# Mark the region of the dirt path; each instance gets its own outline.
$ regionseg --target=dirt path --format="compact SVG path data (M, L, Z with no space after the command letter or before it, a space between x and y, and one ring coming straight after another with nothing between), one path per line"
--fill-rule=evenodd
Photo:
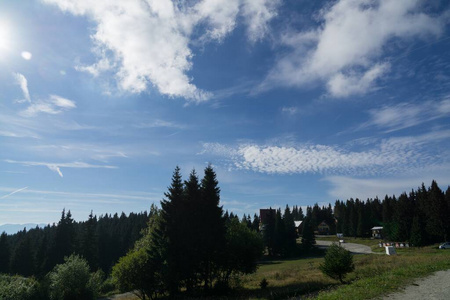
M383 298L385 300L417 300L422 299L437 300L450 299L450 269L445 271L439 271L428 277L416 280L414 283L406 287L405 287L403 291L391 294Z
M341 246L346 249L352 253L357 254L371 254L373 253L370 247L365 245L358 244L352 243L342 243ZM330 246L333 242L329 241L324 241L316 240L316 245L320 247L326 247Z

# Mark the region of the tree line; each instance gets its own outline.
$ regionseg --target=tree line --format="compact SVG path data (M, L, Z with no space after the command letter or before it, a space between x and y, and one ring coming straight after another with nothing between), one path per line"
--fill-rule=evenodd
M450 232L450 186L444 193L439 187L436 181L433 180L430 187L426 188L424 184L420 187L408 193L403 193L399 196L386 196L382 201L377 198L364 201L350 199L345 202L341 201L336 201L334 212L337 222L337 231L343 233L347 236L368 237L371 233L371 228L375 226L383 226L383 238L393 241L409 242L417 247L448 240Z
M101 269L107 274L120 257L124 256L140 237L142 229L146 227L149 216L148 212L124 214L105 214L97 217L91 212L87 221L77 222L73 220L70 210L66 212L64 208L58 223L41 228L37 227L29 230L24 229L13 235L8 235L3 232L0 236L0 273L18 274L24 276L33 276L40 278L44 276L57 265L64 262L64 257L69 256L73 253L81 255L86 259L93 270Z
M314 248L316 227L324 220L330 227L330 234L340 232L347 236L369 237L373 226L383 226L385 238L395 241L408 241L417 247L447 239L450 228L450 186L444 194L434 180L428 190L424 185L408 194L404 193L399 196L386 196L382 202L378 199L336 201L335 206L307 206L305 215L300 206L269 209L270 216L262 223L262 216L244 216L240 219L233 213L224 212L220 202L220 190L214 170L209 166L204 169L204 176L200 179L194 169L187 180L182 180L179 167L174 170L171 183L159 208L152 204L149 213L102 215L98 218L91 212L87 221L75 222L70 212L63 210L59 222L50 226L21 231L13 235L0 234L0 273L32 276L44 282L50 278L58 278L58 272L72 268L64 265L70 263L77 265L87 279L86 266L92 271L101 270L106 274L111 274L115 285L123 291L137 290L140 296L154 298L161 294L175 296L185 295L194 296L229 291L233 281L243 274L254 272L262 253L272 257L286 257L306 254ZM302 221L302 232L295 227L295 221ZM99 275L88 275L98 281ZM11 281L10 277L1 277L5 281ZM301 244L296 242L301 236Z

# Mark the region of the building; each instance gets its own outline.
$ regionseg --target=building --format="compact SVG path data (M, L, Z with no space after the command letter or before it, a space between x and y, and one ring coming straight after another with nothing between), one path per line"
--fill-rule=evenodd
M318 230L318 234L324 235L328 235L330 232L330 228L328 224L324 221L323 221L318 225L317 232Z
M303 230L303 225L302 227L303 221L294 221L295 227L297 234L297 235L301 235Z
M382 237L382 233L383 227L379 226L376 226L371 229L372 231L372 237L374 238L381 239Z

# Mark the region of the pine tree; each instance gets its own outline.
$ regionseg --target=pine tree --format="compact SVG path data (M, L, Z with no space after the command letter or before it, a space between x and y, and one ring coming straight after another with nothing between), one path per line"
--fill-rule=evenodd
M286 241L286 234L285 225L283 221L281 213L281 209L276 210L275 219L275 231L273 249L273 255L278 255L282 256L284 254L283 251L286 247L285 245Z
M311 210L308 206L306 217L303 222L303 226L302 237L301 241L303 249L307 250L308 251L312 248L315 243L314 229L311 222Z
M269 212L267 216L267 218L264 224L262 224L262 233L263 237L264 245L267 249L269 256L273 256L274 254L275 232L275 211L271 208L269 208Z
M425 235L425 229L424 231L425 226L423 220L419 215L415 215L413 219L412 224L410 236L410 240L409 240L413 247L414 246L419 247L424 246L426 242Z
M448 208L444 195L441 190L433 179L431 186L428 191L427 212L427 226L426 228L428 233L434 242L438 242L447 239L446 235L449 223L448 218Z
M98 265L98 237L96 233L97 221L96 215L95 217L91 211L89 218L84 224L84 231L82 237L82 252L83 256L86 260L91 268L93 270L97 269Z
M402 193L398 199L395 212L395 221L397 225L397 232L396 236L399 241L407 241L410 239L411 229L413 221L414 215L414 207L415 203L414 202L413 195L407 196L406 193Z
M286 205L283 218L285 229L286 234L285 251L286 254L289 255L293 254L295 252L297 235L294 220L293 215L292 215L288 205Z
M11 273L15 274L19 274L25 276L25 277L30 276L34 273L34 258L31 245L30 238L26 235L26 231L24 228L23 234L19 242L13 252L10 263L10 269Z
M0 274L5 272L5 274L9 272L9 271L10 249L8 241L8 237L6 233L4 232L3 232L0 237Z
M252 226L252 230L257 231L255 232L259 232L260 220L259 216L255 213L253 219Z
M204 176L202 180L200 189L201 193L201 201L200 205L202 214L200 227L201 229L200 235L204 238L201 240L200 247L202 272L205 288L207 289L211 288L214 280L217 275L218 265L226 243L225 237L226 233L225 220L223 216L223 210L221 205L220 207L220 190L216 176L216 174L210 164L204 169ZM251 228L251 222L249 218L245 220L247 227Z
M177 165L172 177L172 182L165 194L165 199L161 201L161 216L152 235L152 241L149 253L152 265L161 271L162 280L164 281L169 292L172 296L178 293L182 280L183 260L183 228L185 225L185 221L183 217L183 211L184 205L183 201L184 193L184 188L180 172L180 168Z

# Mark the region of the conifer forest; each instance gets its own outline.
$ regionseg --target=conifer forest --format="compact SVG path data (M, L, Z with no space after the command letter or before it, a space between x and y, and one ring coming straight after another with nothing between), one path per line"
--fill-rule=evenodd
M232 286L232 281L244 274L255 272L261 259L265 257L279 258L298 257L310 253L314 248L318 225L323 222L329 225L329 235L340 233L349 237L371 237L371 227L383 226L383 240L407 242L418 247L448 240L450 232L450 187L443 191L434 180L428 188L424 184L408 193L363 200L359 199L337 200L333 207L316 205L302 208L301 201L292 207L270 209L265 221L259 214L238 216L232 212L224 211L220 203L220 187L212 166L207 166L201 178L194 169L184 181L178 167L174 170L170 185L159 206L152 204L149 211L128 214L103 214L96 216L92 211L86 221L77 222L72 217L70 210L63 209L60 220L43 228L25 229L13 235L0 234L0 295L9 300L6 294L19 285L29 287L26 298L33 299L92 299L113 289L123 292L136 290L142 299L186 295L193 297L226 293ZM75 295L70 291L62 292L58 285L64 286L63 273L68 270L84 270L86 279L85 290ZM302 221L300 228L295 225L296 221Z

